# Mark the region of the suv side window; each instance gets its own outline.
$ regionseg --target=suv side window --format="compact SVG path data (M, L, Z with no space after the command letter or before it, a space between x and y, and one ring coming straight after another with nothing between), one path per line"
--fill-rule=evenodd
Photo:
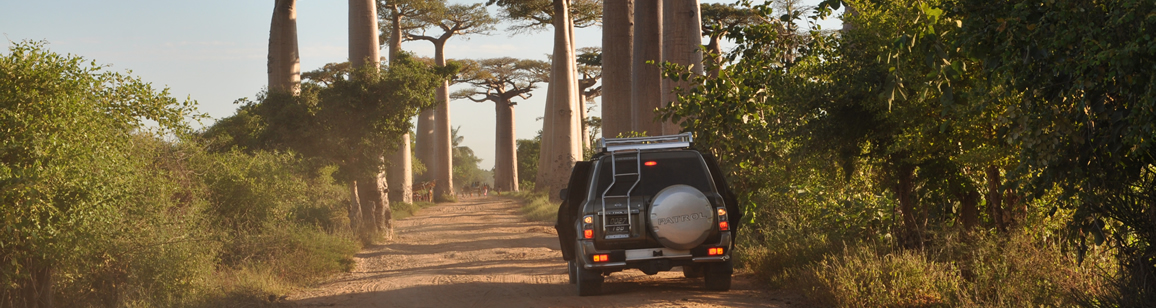
M685 184L704 192L715 192L711 179L702 158L697 152L689 151L660 152L642 153L643 165L640 172L642 179L630 194L634 196L652 196L668 186L678 184ZM611 162L608 154L601 159L596 176L596 189L591 191L591 198L600 198L603 192L614 182ZM631 154L616 156L617 174L634 173L637 167L636 157ZM608 194L613 195L624 195L637 180L637 176L619 176Z

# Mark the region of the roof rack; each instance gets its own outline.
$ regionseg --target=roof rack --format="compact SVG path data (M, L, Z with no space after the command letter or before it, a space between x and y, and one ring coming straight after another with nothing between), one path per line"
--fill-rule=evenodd
M682 134L647 137L619 138L603 138L601 143L603 152L614 152L626 150L672 149L677 148L688 148L693 140L693 135L690 131Z

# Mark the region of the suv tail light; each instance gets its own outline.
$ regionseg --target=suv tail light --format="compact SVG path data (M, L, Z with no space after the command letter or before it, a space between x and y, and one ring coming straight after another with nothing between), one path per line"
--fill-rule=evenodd
M597 263L598 262L605 262L609 261L609 255L607 254L597 254L592 256L592 261Z
M708 256L713 256L724 255L724 248L722 247L713 247L708 249Z
M593 215L587 215L583 217L582 225L583 231L583 239L593 239L594 235L593 228L593 224L594 220Z
M720 231L729 231L729 225L727 217L727 212L725 208L716 208L718 219L718 226Z

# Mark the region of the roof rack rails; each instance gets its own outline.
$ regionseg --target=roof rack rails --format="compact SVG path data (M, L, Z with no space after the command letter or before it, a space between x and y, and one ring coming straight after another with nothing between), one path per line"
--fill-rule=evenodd
M693 135L690 131L683 134L646 137L620 138L603 138L601 142L603 152L614 152L626 150L672 149L679 148L688 148L693 140Z

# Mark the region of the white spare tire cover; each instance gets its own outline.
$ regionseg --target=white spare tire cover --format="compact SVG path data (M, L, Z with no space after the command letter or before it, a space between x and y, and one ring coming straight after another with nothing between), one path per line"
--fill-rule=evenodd
M707 198L702 192L691 186L679 184L670 186L657 193L650 209L649 222L658 241L668 248L685 250L693 248L705 241L708 236L714 221L713 211Z

